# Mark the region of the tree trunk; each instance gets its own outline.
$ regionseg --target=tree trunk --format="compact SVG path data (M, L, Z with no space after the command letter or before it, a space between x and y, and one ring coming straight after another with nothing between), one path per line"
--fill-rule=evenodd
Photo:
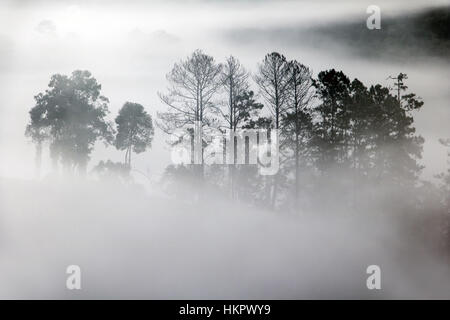
M128 163L128 156L129 148L127 147L125 155L124 163L127 165Z
M235 120L233 117L234 113L235 110L234 110L232 94L232 83L230 83L229 97L230 111L230 135L234 128L233 124ZM230 196L233 200L234 196L234 166L235 162L233 157L232 164L228 166L229 168L229 173L230 192ZM230 143L230 147L234 150L235 146L234 140L229 139Z
M132 146L129 147L129 151L128 158L129 156L128 163L129 167L131 168L131 160L132 150Z
M275 74L275 84L274 82L275 90L275 128L278 132L279 126L280 103L279 90L279 84L277 80L276 71ZM273 177L273 184L271 200L271 208L274 209L276 204L276 200L278 183L278 171ZM271 145L272 141L270 141Z
M39 180L41 173L42 154L42 142L40 141L36 143L36 150L35 161L36 169L35 167L36 172L36 176Z
M299 126L298 111L296 107L296 117L295 122L296 120L295 129L295 196L294 194L295 199L294 200L295 209L296 211L298 206L299 186Z

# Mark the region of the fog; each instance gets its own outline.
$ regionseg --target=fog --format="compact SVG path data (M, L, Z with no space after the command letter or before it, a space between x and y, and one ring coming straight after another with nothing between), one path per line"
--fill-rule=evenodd
M439 241L432 208L426 217L408 216L369 202L367 212L311 210L295 216L232 201L219 192L205 193L199 203L178 199L166 192L159 183L170 160L170 150L162 131L156 130L152 149L134 157L134 184L127 186L102 182L89 175L84 179L53 175L47 144L44 148L42 179L35 177L34 145L23 136L35 95L46 89L51 75L56 73L69 74L75 69L89 70L102 86L102 94L109 98L110 121L126 100L141 103L154 118L164 107L156 92L167 90L166 75L175 63L199 47L221 63L232 53L252 72L267 52L278 51L311 67L315 76L320 71L333 68L369 84L389 84L387 77L403 72L408 74L408 88L425 100L425 105L415 116L416 131L426 139L421 163L425 166L421 178L434 181L434 175L447 170L446 150L437 140L450 137L449 81L450 77L448 57L369 58L348 47L314 34L314 28L361 20L361 28L365 27L367 1L187 1L133 1L81 1L5 1L0 6L0 163L0 298L78 299L83 298L218 299L376 298L450 298L449 258L437 249ZM402 15L435 6L448 5L449 1L379 1L383 17ZM124 153L98 143L91 157L89 170L101 160L122 161ZM72 263L82 268L82 291L66 290L66 267ZM374 263L382 269L382 291L366 289L366 268ZM428 223L432 226L425 235L414 234L415 224ZM183 193L190 193L194 186L182 184Z
M400 218L391 212L372 212L360 217L338 211L328 215L276 216L271 212L230 204L222 195L208 194L201 205L148 195L140 188L128 188L118 185L61 180L53 180L37 184L2 180L1 187L2 212L9 212L2 216L0 280L2 284L0 291L0 298L50 298L73 299L83 298L196 299L233 299L358 298L448 298L450 294L449 271L447 266L428 251L420 241L415 242L399 223ZM81 291L70 291L65 288L66 267L73 264L79 265L82 271ZM366 289L366 267L372 264L380 265L382 272L382 291Z

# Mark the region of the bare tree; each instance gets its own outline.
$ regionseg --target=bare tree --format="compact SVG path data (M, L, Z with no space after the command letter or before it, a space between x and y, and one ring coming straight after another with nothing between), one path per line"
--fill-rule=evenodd
M270 110L274 118L274 128L278 130L281 125L281 117L285 111L289 93L289 83L288 64L286 58L282 55L276 52L265 55L263 62L258 65L257 73L254 78L255 81L259 87L261 94L267 102ZM271 196L271 206L274 207L276 202L278 181L278 174L275 174L273 178L273 184Z
M282 112L285 110L289 92L288 90L289 84L288 64L285 57L278 53L274 52L266 55L262 63L258 65L257 73L254 78L255 81L259 87L261 94L268 103L271 112L275 119L274 124L275 129L279 129Z
M223 69L221 76L221 80L226 91L228 96L227 111L228 112L224 117L228 125L228 129L235 131L239 123L243 119L240 116L236 107L236 101L238 96L242 94L249 89L248 80L249 74L245 68L240 64L239 60L232 56L228 57Z
M390 79L394 80L394 87L391 89L397 91L397 98L399 105L401 102L401 91L403 91L407 89L408 87L404 84L404 80L408 79L407 74L401 73L394 77L393 76L389 76L388 79Z
M231 131L235 132L238 126L244 119L245 115L242 108L238 108L238 101L241 96L246 93L249 87L248 80L249 74L241 64L238 59L233 56L228 56L221 75L221 81L224 87L227 97L226 112L221 112L227 126ZM233 163L228 169L229 182L230 186L231 197L234 197L234 171L235 159L233 159ZM234 141L229 140L231 148L234 148ZM224 140L224 147L226 148L227 139Z
M289 99L287 109L287 114L285 118L286 125L292 127L288 131L290 134L293 130L293 136L295 167L295 193L294 198L295 206L297 206L299 191L299 185L300 179L299 175L300 169L300 152L303 145L308 138L307 136L312 127L312 119L309 108L311 105L314 94L312 82L312 72L309 68L295 60L289 62L288 66L289 84Z
M221 87L220 76L222 69L222 65L215 62L213 57L203 53L201 50L196 50L186 59L175 64L171 71L166 77L169 82L168 92L166 94L158 93L162 102L167 105L169 110L166 112L157 113L161 121L157 124L164 132L172 134L178 129L182 129L200 123L202 127L211 125L214 121L213 115L217 112L212 102L213 97ZM203 150L201 153L201 170L200 175L203 176Z

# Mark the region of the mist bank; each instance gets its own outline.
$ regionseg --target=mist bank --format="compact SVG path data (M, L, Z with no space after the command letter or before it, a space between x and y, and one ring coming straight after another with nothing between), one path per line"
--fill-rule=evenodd
M231 204L224 195L206 191L200 201L189 202L147 193L138 186L66 178L43 181L0 180L0 211L1 215L0 264L0 298L77 299L147 298L154 299L219 299L376 298L450 298L448 257L438 256L433 238L437 232L428 226L435 217L431 212L425 217L376 210L363 212L336 211L329 215L312 211L293 216L250 208L244 203ZM66 267L73 264L79 265L82 273L81 290L66 290ZM382 290L367 290L366 285L366 267L373 264L380 265ZM185 185L186 193L195 192L195 187Z

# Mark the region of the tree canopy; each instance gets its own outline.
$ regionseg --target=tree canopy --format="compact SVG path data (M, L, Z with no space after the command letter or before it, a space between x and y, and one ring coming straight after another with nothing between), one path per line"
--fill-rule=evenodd
M27 133L35 142L42 143L45 139L50 142L51 155L55 165L61 162L66 169L84 172L91 152L96 141L102 140L106 143L111 143L113 139L113 130L110 124L106 119L109 100L100 94L101 86L89 71L76 70L69 76L58 74L52 76L47 90L35 96L36 105L30 110L30 122L27 128Z
M152 139L153 141L154 130L152 118L145 110L143 106L137 103L126 102L119 111L119 113L115 120L117 127L117 131L115 145L118 150L126 150L125 159L125 163L131 166L131 152L140 153L146 151L147 148L151 147Z

